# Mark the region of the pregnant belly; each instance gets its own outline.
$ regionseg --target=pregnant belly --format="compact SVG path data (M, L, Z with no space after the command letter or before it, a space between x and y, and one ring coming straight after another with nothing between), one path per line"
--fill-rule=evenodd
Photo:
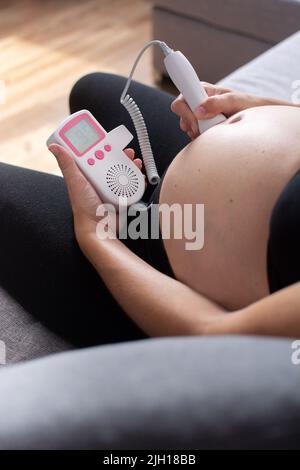
M212 128L189 145L175 157L165 176L160 193L160 203L204 204L204 247L196 251L186 250L186 242L191 240L170 238L164 240L165 249L176 278L228 309L236 309L247 305L269 294L266 257L269 226L272 209L281 191L300 166L300 109L289 107L270 106L250 109L236 115L226 123Z

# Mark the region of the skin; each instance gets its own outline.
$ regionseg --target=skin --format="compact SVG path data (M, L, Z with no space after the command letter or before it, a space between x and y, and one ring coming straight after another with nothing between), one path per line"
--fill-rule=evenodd
M204 248L199 251L185 251L186 238L176 239L172 238L164 240L165 248L176 278L231 311L244 307L269 294L266 261L267 246L271 213L278 197L288 182L300 167L300 110L292 107L282 106L265 106L248 109L236 114L224 124L212 128L183 149L172 162L164 179L160 195L160 203L205 204L204 239Z
M192 143L175 158L166 175L163 183L160 202L204 202L206 209L204 249L196 254L183 249L184 240L165 240L165 245L176 279L169 278L146 263L129 250L117 239L99 240L96 235L96 227L99 219L96 215L96 209L101 202L98 196L65 149L57 145L51 145L49 149L56 157L66 182L73 211L76 238L84 254L92 264L124 311L150 336L238 334L251 334L294 337L300 335L300 282L270 296L268 290L265 263L268 225L272 208L280 192L300 166L298 129L300 122L300 110L286 103L276 102L206 85L210 97L200 110L191 111L180 96L172 105L172 110L179 115L181 128L191 136ZM211 117L221 112L230 117L228 122L211 129L199 138L195 126L197 120ZM128 158L134 159L133 150L127 149ZM140 167L141 161L136 158L135 163ZM161 292L160 296L153 296L153 292ZM222 210L217 210L221 200Z

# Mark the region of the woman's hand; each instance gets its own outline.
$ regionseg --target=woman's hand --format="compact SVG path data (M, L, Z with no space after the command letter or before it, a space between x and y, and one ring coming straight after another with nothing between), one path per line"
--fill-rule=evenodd
M97 208L102 202L99 196L93 187L82 173L72 157L63 146L52 144L48 147L56 158L59 166L64 177L68 191L74 219L74 227L77 240L81 247L90 236L96 234L96 228L100 218L96 216ZM142 162L140 158L135 158L135 154L133 149L126 149L125 152L129 159L133 160L137 167L140 169L142 168Z
M199 136L198 120L213 118L222 112L227 118L238 112L248 108L271 103L268 103L262 98L220 87L204 82L202 83L208 95L208 99L200 106L193 111L189 107L181 94L172 103L171 110L180 117L180 127L182 131L187 133L192 140Z

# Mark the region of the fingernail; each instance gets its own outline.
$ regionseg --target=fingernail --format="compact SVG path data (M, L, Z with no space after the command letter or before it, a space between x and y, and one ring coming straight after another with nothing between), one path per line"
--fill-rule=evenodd
M198 107L195 111L196 117L200 118L205 116L206 112L205 108L202 106Z

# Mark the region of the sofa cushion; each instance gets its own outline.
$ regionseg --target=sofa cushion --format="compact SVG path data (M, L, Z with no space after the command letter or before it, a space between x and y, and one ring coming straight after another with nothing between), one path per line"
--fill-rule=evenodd
M253 37L273 44L282 40L299 29L300 21L300 0L203 0L199 1L195 0L155 0L151 3L156 7L170 11L186 17L200 20L216 27L230 30L245 35L253 36Z
M300 87L300 32L298 32L276 46L272 48L247 64L238 69L223 80L218 83L223 86L258 95L276 98L291 101L293 95Z
M147 340L99 347L59 354L18 365L0 371L0 449L198 449L225 448L300 448L300 366L292 364L292 342L288 340L242 337L199 337Z
M5 359L6 365L21 361L35 358L56 352L71 349L72 346L53 333L39 322L31 315L27 312L0 287L0 336L1 346L5 345ZM3 361L1 356L0 363L1 368Z

